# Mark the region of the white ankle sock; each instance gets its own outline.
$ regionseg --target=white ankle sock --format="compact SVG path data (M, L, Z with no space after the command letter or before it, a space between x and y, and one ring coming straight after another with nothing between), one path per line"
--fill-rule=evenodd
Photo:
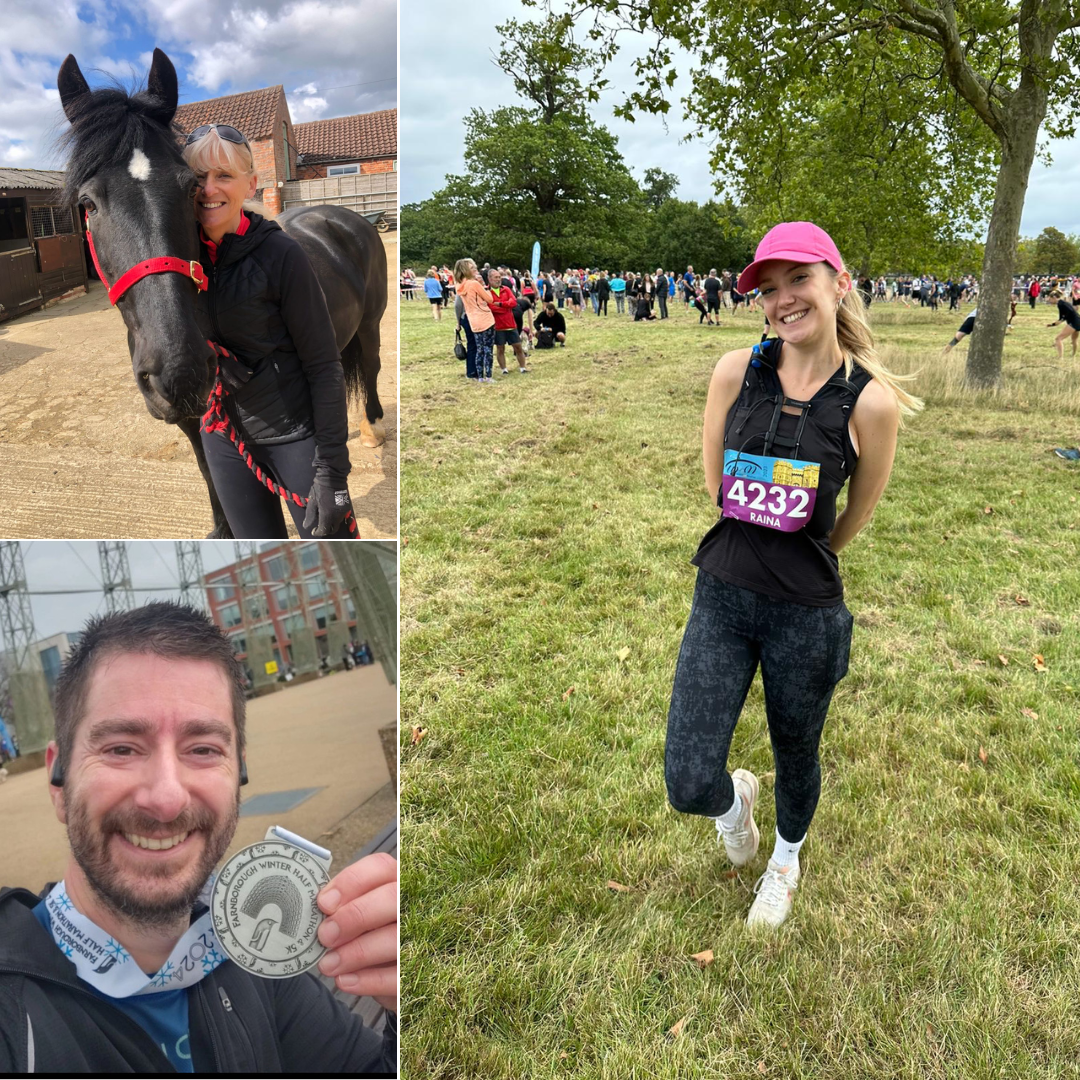
M782 838L778 831L775 832L775 847L771 859L781 867L791 867L797 872L799 868L799 851L805 840L805 836L797 842L789 842Z
M728 811L714 819L718 822L721 828L730 830L736 827L739 823L743 811L744 805L742 798L736 790L734 797L734 802L732 806Z

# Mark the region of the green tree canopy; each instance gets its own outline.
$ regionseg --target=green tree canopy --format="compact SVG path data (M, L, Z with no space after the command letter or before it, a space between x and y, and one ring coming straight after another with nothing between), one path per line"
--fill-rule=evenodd
M800 128L800 114L818 102L841 93L840 101L858 102L861 90L879 74L910 88L917 102L927 101L919 81L940 89L925 105L940 119L951 114L982 127L992 141L996 178L981 275L980 315L968 353L967 378L973 386L992 386L998 382L1020 220L1029 176L1043 122L1050 136L1072 136L1074 128L1072 101L1080 86L1080 7L1064 0L972 0L961 5L952 0L788 0L768 5L742 0L710 0L700 14L656 0L578 0L570 10L576 22L590 9L596 17L592 32L606 60L615 54L619 34L649 35L655 42L634 64L639 86L619 110L627 116L637 109L667 112L667 94L676 81L675 45L690 51L697 59L687 114L716 142L718 160L738 175L742 157L754 158L753 138ZM788 139L782 162L786 168L817 152L818 140ZM950 132L941 125L923 162L949 161ZM937 172L920 178L934 191L954 176ZM921 168L901 155L896 159L894 173Z
M1050 226L1044 229L1034 242L1029 272L1036 274L1067 274L1075 271L1080 255L1076 243L1055 227Z

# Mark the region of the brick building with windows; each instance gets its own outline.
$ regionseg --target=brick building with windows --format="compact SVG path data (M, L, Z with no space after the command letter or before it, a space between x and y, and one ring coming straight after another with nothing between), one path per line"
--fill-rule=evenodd
M300 156L298 180L331 178L338 176L397 171L397 109L392 109L298 124L295 128L296 143Z
M202 125L216 123L228 124L243 133L251 146L259 185L256 194L274 217L282 211L280 185L298 178L296 139L283 87L278 85L270 87L178 106L175 121L185 134Z
M282 187L288 182L366 173L397 172L397 111L387 110L310 122L293 126L283 86L279 85L179 106L174 119L185 134L204 124L221 123L233 126L245 135L252 149L258 181L257 195L273 217L283 210Z
M356 640L356 611L351 597L343 585L334 558L315 542L268 545L258 555L263 615L250 629L271 624L273 655L278 664L292 661L290 633L305 624L305 609L314 632L319 656L329 656L328 627L333 623L342 623L348 627L349 636ZM233 640L234 650L241 662L247 659L245 632L240 605L240 564L235 563L204 575L209 610L213 621ZM330 663L336 663L340 657L330 656Z

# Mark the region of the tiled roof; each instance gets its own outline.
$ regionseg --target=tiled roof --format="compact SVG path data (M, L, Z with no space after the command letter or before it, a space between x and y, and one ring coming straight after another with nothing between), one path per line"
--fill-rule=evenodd
M293 128L298 152L303 155L305 164L338 160L360 160L397 157L397 109L380 111L298 124Z
M9 168L0 166L0 190L21 189L28 189L63 188L65 172L56 170L42 170Z
M185 133L189 133L200 125L212 123L224 123L237 128L251 141L269 138L274 134L274 123L279 99L285 95L281 84L261 89L207 100L179 105L175 115L175 121Z

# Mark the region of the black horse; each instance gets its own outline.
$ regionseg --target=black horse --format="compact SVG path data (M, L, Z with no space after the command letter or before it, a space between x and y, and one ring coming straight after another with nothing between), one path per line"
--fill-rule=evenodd
M162 256L198 261L199 249L194 207L195 177L180 155L180 130L172 123L178 100L177 76L170 59L155 48L146 89L131 95L115 86L91 91L72 54L63 61L58 79L61 103L71 126L62 138L70 150L64 195L86 212L98 260L111 285L138 262ZM285 211L275 219L301 246L311 262L324 293L341 354L347 393L364 401L361 442L375 447L384 441L376 379L380 369L380 321L387 305L386 251L374 227L358 214L337 206L313 206ZM198 427L213 380L216 358L193 318L196 287L187 275L160 272L137 281L117 303L128 330L128 345L137 382L151 416L179 426L191 443L208 489L214 518L213 539L231 536L206 464Z

